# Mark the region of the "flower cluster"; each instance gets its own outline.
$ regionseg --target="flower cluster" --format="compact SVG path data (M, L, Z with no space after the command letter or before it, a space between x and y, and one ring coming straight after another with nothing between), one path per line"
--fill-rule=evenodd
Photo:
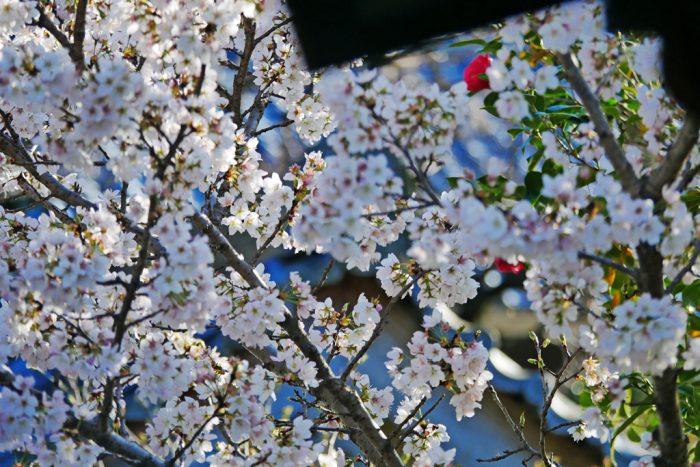
M581 344L588 351L597 355L611 371L626 373L637 371L659 375L666 369L677 362L677 347L685 333L687 320L687 312L669 296L658 299L653 298L648 294L643 294L636 300L629 300L613 309L611 319L595 318L590 328L582 332Z
M335 121L327 106L322 103L320 94L316 91L307 92L307 88L316 81L317 77L305 69L302 58L299 53L299 48L290 27L283 26L288 20L286 14L278 14L258 26L258 31L264 31L272 26L274 30L255 51L252 57L255 83L261 89L268 89L280 99L279 104L286 112L287 119L293 123L298 134L309 144L317 143L321 138L329 136L336 126Z
M569 429L568 431L572 436L575 441L580 441L587 438L597 438L603 443L607 442L610 437L610 431L600 410L596 407L590 407L584 411L579 424Z
M364 159L342 156L328 158L322 175L318 176L309 187L313 194L308 203L300 209L300 221L293 226L292 234L299 248L319 252L328 251L337 259L361 270L367 270L371 262L376 261L380 258L377 247L393 242L404 229L404 223L399 219L392 222L384 213L396 208L395 196L402 188L402 181L392 173L385 155L376 155Z
M443 384L454 392L449 404L454 406L457 420L474 416L475 410L481 407L480 402L492 374L486 370L488 352L481 342L476 341L464 342L457 335L449 341L445 338L439 338L437 333L448 328L443 322L441 313L435 309L432 315L424 318L423 325L424 331L415 332L408 345L409 357L399 348L393 348L387 355L388 359L385 365L393 379L393 386L403 393L404 397L397 411L395 423L405 423L408 416L423 399L431 396L433 388ZM403 451L413 457L418 465L435 465L432 463L449 463L454 456L454 450L444 450L439 444L450 440L444 426L431 424L423 426L418 424Z
M39 464L94 465L108 438L167 463L227 465L338 465L352 461L334 440L353 441L373 465L391 464L386 456L401 456L413 465L449 464L458 460L446 427L422 416L419 409L444 388L457 420L475 416L491 379L486 346L450 330L440 311L476 297L478 272L494 265L499 272L523 273L530 307L550 336L589 352L580 375L593 404L570 432L576 440L595 437L606 443L633 388L659 400L655 387L635 386L639 374L661 378L679 370L684 423L691 427L700 414L688 399L700 359L696 321L687 311L697 303L698 205L697 178L700 152L692 140L697 125L660 86L660 40L606 33L601 2L587 0L511 18L468 42L481 47L456 84L446 85L404 59L387 69L365 69L360 61L318 72L307 71L284 1L234 0L70 2L0 1L0 365L19 358L35 371L60 374L53 391L39 392L31 380L2 373L0 395L0 449L31 454ZM345 304L319 298L299 272L291 272L288 285L274 283L261 262L274 249L330 255L346 268L372 272L393 304L411 294L429 314L404 348L391 349L386 364L392 384L385 386L355 367L387 321L380 299L359 293ZM139 441L112 430L123 421L125 385L153 410ZM406 430L393 453L379 427L390 420ZM273 403L279 394L292 391L295 406L279 414ZM496 148L511 150L513 164L494 157ZM352 362L341 379L335 375L339 360ZM227 345L215 348L210 336L225 336ZM75 427L95 420L99 433ZM248 352L250 362L228 354L232 351ZM322 151L308 152L301 144L317 144Z
M34 378L12 375L12 385L0 389L0 402L3 406L0 416L0 448L4 451L25 450L35 456L42 465L78 465L82 463L90 464L95 463L102 449L91 443L78 443L58 431L68 419L70 406L64 401L65 395L56 389L51 395L33 390Z

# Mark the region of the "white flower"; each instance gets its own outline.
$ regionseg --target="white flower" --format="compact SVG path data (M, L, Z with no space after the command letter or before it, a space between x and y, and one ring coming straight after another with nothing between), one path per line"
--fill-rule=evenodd
M535 72L534 85L536 92L542 94L549 90L557 88L559 85L559 80L557 76L558 71L555 66L548 65L544 65Z
M505 119L518 121L530 115L528 103L520 91L504 91L499 96L495 104L495 108L500 116Z

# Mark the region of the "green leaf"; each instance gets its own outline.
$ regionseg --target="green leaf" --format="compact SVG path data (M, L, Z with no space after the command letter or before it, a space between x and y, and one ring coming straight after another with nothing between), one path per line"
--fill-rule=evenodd
M617 437L622 433L640 416L648 410L649 410L650 406L641 406L628 418L616 429L611 439L610 443L612 448Z
M448 185L451 189L453 189L457 188L459 180L463 179L461 178L463 177L447 177L447 181Z
M627 435L631 442L639 443L642 440L639 434L632 428L631 428L627 430Z
M692 306L697 307L700 302L700 280L696 280L685 288L682 294L683 300L683 304L687 306Z
M484 99L484 105L485 107L494 106L499 96L500 95L496 92L490 92Z
M497 38L493 40L484 45L481 51L483 53L491 54L495 54L502 46L502 42L501 44L500 38Z
M575 105L561 104L557 104L547 107L545 110L546 113L556 113L564 111L569 111L576 110L580 111L582 107Z
M699 441L693 450L693 454L694 460L695 462L700 461L700 441Z
M524 183L527 189L527 196L532 199L536 198L540 193L543 185L541 172L532 171L527 173L525 177Z
M559 165L554 161L548 158L544 163L542 167L542 173L553 177L560 174L564 171L562 166Z
M582 391L579 396L579 405L581 405L581 407L585 408L593 406L593 401L592 403L591 395L589 391Z
M518 135L524 132L524 129L519 127L515 127L517 128L512 128L507 130L508 133L514 138Z
M696 189L693 189L686 194L681 197L690 212L694 214L700 210L700 190Z
M451 48L462 47L470 45L479 45L483 46L487 44L486 40L476 38L475 39L471 39L462 41L459 41L450 45L449 47Z

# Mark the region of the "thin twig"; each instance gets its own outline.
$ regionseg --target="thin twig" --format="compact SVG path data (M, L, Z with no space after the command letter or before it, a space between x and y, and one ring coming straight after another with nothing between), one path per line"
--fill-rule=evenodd
M406 417L401 424L400 424L387 436L388 440L392 440L402 433L405 427L411 420L419 412L422 407L427 401L428 397L424 396L414 408Z
M516 454L526 451L526 449L522 447L514 450L506 450L503 454L490 458L484 459L478 458L476 462L485 463L491 463L500 461L508 458Z
M293 18L291 17L290 17L286 19L277 24L264 33L259 36L254 40L254 44L257 45L263 40L271 34L291 22Z
M424 413L413 423L400 432L396 446L400 445L406 437L410 435L415 429L421 423L430 415L444 399L445 395L443 393L436 402ZM391 443L391 439L386 442Z
M681 282L683 278L695 265L700 254L700 238L695 240L693 252L688 262L678 273L674 278L671 283L667 286L664 292L666 294L671 294L677 285Z
M262 134L278 128L281 128L290 126L295 121L288 119L285 120L281 122L256 131L252 133L252 136L256 137Z
M387 323L389 314L393 307L403 296L407 292L408 292L425 273L423 270L413 277L413 279L402 288L389 302L386 307L382 310L382 314L379 322L374 329L372 334L369 339L350 362L342 374L340 378L341 381L346 381L353 369L365 355L375 340L379 337Z
M312 296L315 296L323 286L325 283L335 263L335 259L331 257L329 261L323 271L319 280L312 290L311 293Z
M291 206L284 215L281 215L279 220L273 231L269 236L257 250L251 259L251 264L257 264L260 257L270 245L277 236L289 223L295 212L300 200L297 196L295 196Z
M26 195L31 199L42 206L49 211L54 213L61 222L65 224L75 224L75 220L62 210L50 203L48 198L42 197L30 183L20 174L17 178L18 183Z
M506 419L507 422L513 431L519 438L522 449L530 454L535 457L541 457L539 452L532 447L527 441L521 427L514 421L501 401L495 388L489 383L488 388L494 401Z
M676 139L668 151L664 160L648 177L644 186L644 195L652 199L659 199L664 186L673 182L677 176L688 156L697 143L700 129L700 119L694 112L687 112L685 121Z
M374 217L393 215L395 215L406 211L423 209L437 205L433 202L428 202L415 206L407 206L399 208L389 211L375 212L364 214L363 213L362 217L370 219Z
M630 268L607 258L580 251L578 254L578 259L584 259L592 261L597 262L605 266L613 268L628 275L637 281L639 280L639 271L635 269Z

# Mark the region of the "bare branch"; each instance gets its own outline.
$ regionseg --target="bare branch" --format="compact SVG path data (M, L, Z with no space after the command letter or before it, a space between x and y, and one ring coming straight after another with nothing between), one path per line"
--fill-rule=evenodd
M369 213L362 215L362 217L370 219L374 217L393 215L399 214L406 211L423 209L437 205L433 202L427 202L416 206L407 206L388 211L376 212Z
M252 136L256 137L262 134L275 129L280 128L287 127L291 125L294 121L289 119L285 119L284 121L256 131L252 133Z
M498 462L506 459L516 454L527 451L522 447L519 448L514 450L507 450L502 454L491 458L481 459L475 459L481 463L489 463Z
M254 41L255 45L259 44L259 43L271 34L283 27L291 22L293 18L291 17L290 17L277 24L264 33L257 37Z
M319 280L312 290L311 293L312 296L315 296L325 283L335 263L334 258L331 258L324 269Z
M668 466L688 466L688 439L683 430L683 422L680 411L677 387L677 369L669 368L660 376L654 377L654 401L661 422L658 426L660 455L654 459L659 465Z
M399 436L406 426L410 423L411 419L417 415L420 410L427 401L429 397L424 396L409 414L405 418L402 423L397 426L388 436L388 438L390 441Z
M533 448L527 441L522 429L513 419L510 415L500 399L496 390L490 383L488 387L494 401L506 419L513 432L519 437L522 449L517 452L526 452L532 455L530 458L535 457L539 458L541 457L538 451Z

